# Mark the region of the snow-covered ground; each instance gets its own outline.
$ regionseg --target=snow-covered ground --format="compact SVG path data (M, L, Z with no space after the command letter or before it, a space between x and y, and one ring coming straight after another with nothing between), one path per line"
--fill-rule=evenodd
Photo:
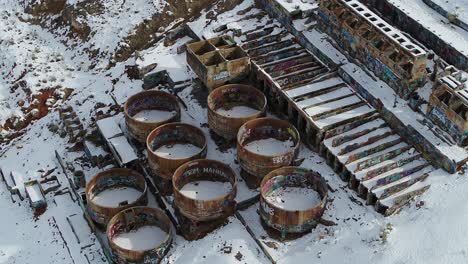
M299 157L305 159L301 166L319 171L330 185L330 199L324 218L337 224L333 226L320 225L310 233L296 240L282 242L269 238L261 226L257 212L258 203L239 213L243 218L231 217L228 224L216 230L203 239L189 243L179 235L175 237L174 245L163 262L168 263L270 263L261 247L279 263L464 263L468 262L468 206L465 202L468 198L468 174L464 173L450 175L440 170L428 191L396 215L386 218L376 212L345 185L319 155L301 145ZM13 115L24 115L18 102L25 100L25 105L30 105L28 93L35 94L45 88L60 86L56 89L61 93L66 88L75 89L66 102L59 100L53 103L48 115L29 124L22 135L6 145L0 145L0 167L7 178L12 170L36 179L43 172L58 166L54 152L65 153L79 168L81 152L68 152L68 137L62 138L50 127L60 124L55 108L63 104L73 106L84 127L88 127L98 111L108 112L115 99L121 105L128 97L141 90L142 80L129 80L124 71L125 65L134 63L134 58L105 70L109 56L91 59L84 49L94 46L103 48L103 52L113 52L121 39L127 36L133 25L156 12L163 1L124 1L128 12L116 11L110 1L104 1L107 11L92 20L93 27L110 24L108 31L94 35L89 41L70 48L63 40L64 36L25 22L21 7L17 0L2 0L0 4L0 111L0 125ZM0 259L0 263L89 263L106 263L105 258L97 240L82 217L81 209L68 194L54 196L46 193L48 207L45 213L35 219L26 199L20 202L16 195L13 201L4 183L0 180ZM177 54L177 48L189 39L184 37L168 48L161 42L141 52L138 61L140 65L158 64L157 70L166 69L174 80L186 80L193 77L186 67L185 54ZM231 11L219 15L216 21L210 22L209 12L204 12L201 18L192 22L191 26L209 36L219 24L240 20L241 16L236 13L251 6L253 1L247 0ZM199 104L193 95L197 91L193 85L178 94L187 105L182 114L182 120L198 126L206 123L206 109ZM211 139L208 144L208 158L217 159L234 166L235 147L222 152ZM68 186L67 180L59 168L52 173L64 187ZM9 90L19 78L27 82L28 89ZM260 242L259 246L241 221L244 220ZM96 168L84 167L87 178L97 172ZM256 193L242 188L237 195L248 196ZM258 9L253 8L242 16L260 13ZM267 22L252 19L252 25ZM0 130L0 137L8 132ZM91 70L90 65L101 65Z

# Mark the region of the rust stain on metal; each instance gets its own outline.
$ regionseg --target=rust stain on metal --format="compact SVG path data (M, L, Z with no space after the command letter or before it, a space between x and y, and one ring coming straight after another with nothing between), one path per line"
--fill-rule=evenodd
M297 155L300 142L300 136L298 131L293 125L286 121L270 118L260 118L246 122L239 130L237 137L237 158L242 169L253 177L257 178L258 184L263 176L274 170L291 164L291 163ZM294 144L287 152L277 155L260 154L251 152L245 148L245 145L256 140L268 139L273 138L282 141L291 140Z
M129 208L115 215L109 222L106 232L107 237L112 253L113 261L116 263L159 263L170 248L173 238L173 233L170 220L161 209L141 206ZM121 247L115 243L114 244L113 238L119 234L131 232L145 226L156 226L162 230L167 234L162 242L156 244L153 248L146 250L131 250Z
M168 93L161 91L150 90L138 93L130 97L124 105L124 113L128 131L133 138L137 139L140 143L145 143L148 135L152 130L163 124L180 121L180 107L176 97ZM148 121L146 122L137 120L133 118L137 113L147 110L157 110L173 112L175 113L168 119L155 122Z
M238 46L233 39L228 36L218 37L193 43L187 44L187 62L192 69L210 90L223 85L227 82L240 78L245 77L250 73L250 59L243 49Z
M328 191L328 187L326 182L318 172L298 167L284 167L271 172L263 178L260 189L261 193L260 200L260 215L265 224L281 232L283 239L287 233L302 233L311 229L317 225L324 212L327 201ZM274 190L281 187L297 187L311 189L315 190L320 196L321 200L316 206L303 210L290 210L281 208L266 199Z
M174 201L175 205L182 215L190 219L197 221L211 221L224 218L233 214L236 206L235 198L237 191L237 185L235 173L228 165L215 160L200 159L185 163L176 170L173 177L173 183ZM229 182L232 186L229 192L224 195L212 200L199 200L188 197L181 193L181 188L190 182L201 181L199 180L221 182Z
M194 126L183 123L172 123L163 125L153 130L148 136L147 140L148 162L150 167L155 175L167 180L171 180L174 173L179 166L191 160L205 158L207 151L207 142L204 134L202 130ZM200 151L190 157L182 158L174 158L164 157L154 152L162 146L173 144L191 144L201 149Z
M125 209L135 206L142 205L146 205L148 201L147 198L147 185L144 176L133 170L122 168L114 168L98 173L87 183L85 191L86 195L88 211L92 219L97 223L105 226L109 220L117 213ZM136 189L141 192L141 194L138 199L131 203L120 204L116 207L108 207L96 204L92 201L94 197L105 190L114 189L112 188L127 187Z
M225 85L218 88L211 92L208 97L208 123L210 128L217 134L227 139L232 139L236 138L239 128L248 121L261 117L265 115L267 101L265 95L260 91L254 87L246 85L236 84L232 84L230 85ZM230 109L236 106L246 106L258 110L258 112L249 116L237 117L230 117L218 113L217 109Z

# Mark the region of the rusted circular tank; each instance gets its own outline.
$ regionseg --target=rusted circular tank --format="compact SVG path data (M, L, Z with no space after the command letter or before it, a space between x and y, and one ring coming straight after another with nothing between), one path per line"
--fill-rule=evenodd
M327 193L328 189L326 181L322 178L320 174L314 171L298 167L282 167L271 172L263 178L260 187L261 194L260 199L260 215L265 224L281 232L283 236L287 233L302 233L307 231L316 226L324 212L327 200Z
M207 149L207 142L204 134L202 130L194 126L183 123L169 123L161 126L153 130L149 135L147 139L148 161L150 167L156 175L167 180L171 180L174 173L177 168L188 161L206 157Z
M234 171L227 165L216 160L200 159L185 163L176 170L172 179L175 205L179 210L181 214L190 219L197 221L208 221L222 218L232 214L234 212L236 203L234 199L236 195L237 189L236 177Z
M171 245L173 237L173 233L170 220L161 209L140 206L129 208L115 215L109 222L106 233L109 244L112 251L112 258L115 263L158 263L162 259L169 249Z
M147 204L147 185L144 177L136 171L124 168L114 168L98 173L87 183L86 188L87 209L92 219L97 223L105 226L109 220L117 213L130 207Z
M247 122L247 121L261 117L265 115L267 101L265 95L259 90L252 86L237 84L232 84L219 87L211 92L208 97L208 123L210 128L218 135L227 139L235 139L240 126Z
M297 154L300 141L300 135L296 128L288 122L282 120L271 118L260 118L249 121L240 127L237 136L237 158L242 169L249 174L258 178L258 182L267 174L273 170L282 167L290 165Z
M124 105L124 114L129 134L141 143L145 143L148 135L152 130L163 124L180 121L180 107L176 97L166 92L153 90L148 91L144 91L131 96Z

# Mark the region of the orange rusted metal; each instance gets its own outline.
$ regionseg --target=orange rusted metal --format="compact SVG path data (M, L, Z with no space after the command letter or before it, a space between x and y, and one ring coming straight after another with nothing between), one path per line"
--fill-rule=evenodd
M211 92L208 97L208 123L210 128L218 135L227 139L232 139L236 138L239 127L248 121L261 117L265 115L267 101L265 95L259 90L252 86L237 84L232 84L219 87ZM240 117L234 117L223 115L217 112L218 109L226 109L228 110L236 106L246 106L258 110L258 113Z
M287 121L271 118L259 118L247 122L239 129L237 137L237 158L242 169L249 174L257 178L258 182L267 174L275 169L290 165L297 155L300 142L300 137L299 133L295 127ZM292 140L293 145L287 152L277 155L260 154L252 152L245 148L245 145L253 141L265 139L273 138L282 141Z
M112 253L112 260L116 263L137 263L141 264L146 263L159 263L170 248L173 238L173 233L170 220L161 209L139 206L135 207L129 208L115 215L109 222L106 232L107 237ZM124 248L113 242L114 238L120 234L134 231L145 226L156 226L166 233L165 239L163 241L156 244L151 249L143 250L132 250Z
M152 130L164 124L174 122L180 121L180 107L176 97L166 92L153 90L148 91L144 91L131 96L124 105L124 114L129 134L141 143L145 143L148 135ZM159 110L173 112L175 113L170 118L156 122L150 122L140 121L133 118L135 115L144 110Z
M260 200L260 215L265 224L281 232L283 238L288 233L302 233L307 231L316 226L319 220L323 215L327 201L327 197L328 187L326 182L319 173L305 168L295 167L284 167L271 172L263 178L260 189L261 193ZM320 196L321 200L316 206L303 210L289 210L281 208L266 199L274 190L283 187L297 187L311 189L315 190Z
M185 163L176 170L173 177L173 187L175 207L179 210L181 214L190 219L197 221L210 221L226 217L234 213L236 203L234 199L236 197L237 189L236 177L234 171L227 165L216 160L200 159ZM230 191L224 195L212 200L199 200L188 197L181 193L181 188L190 182L201 181L199 180L219 182L229 182L232 186Z
M150 167L155 175L164 179L171 180L176 169L181 165L191 160L205 158L207 151L207 142L204 134L202 130L194 126L183 123L172 123L163 125L153 130L149 135L147 139L148 161ZM174 144L191 144L201 149L195 154L185 158L169 158L158 155L155 151L162 146L169 145Z
M97 223L105 226L109 220L117 213L130 207L141 205L146 205L148 201L147 198L147 185L144 176L133 170L122 168L114 168L98 173L87 183L85 192L87 201L87 209L92 219ZM134 202L128 203L128 201L122 201L117 207L109 207L96 204L93 200L95 196L104 191L121 187L133 188L141 192L141 194ZM117 200L119 197L115 197Z

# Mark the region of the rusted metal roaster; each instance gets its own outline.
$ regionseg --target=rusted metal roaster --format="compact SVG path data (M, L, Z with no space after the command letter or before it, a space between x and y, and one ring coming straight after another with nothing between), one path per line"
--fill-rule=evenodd
M130 207L147 204L147 185L144 176L132 170L123 168L114 168L96 174L87 184L85 193L87 201L88 211L93 221L101 225L106 225L109 220L117 213Z
M138 93L130 97L124 105L124 114L129 134L138 141L144 144L146 141L148 134L154 129L163 124L180 121L180 107L176 97L168 93L161 91L150 90Z
M176 169L181 165L189 161L206 157L207 149L207 142L204 134L202 130L194 126L183 123L170 123L157 128L150 133L147 139L148 161L150 167L156 176L160 177L167 180L172 180L172 177Z
M267 101L265 95L260 91L254 87L246 85L236 84L231 84L222 86L212 91L208 97L208 123L210 128L218 135L228 140L236 138L239 127L248 121L254 119L261 117L265 115Z
M234 213L236 203L234 199L236 195L237 189L236 177L234 171L227 165L216 160L200 159L185 163L176 170L173 177L173 189L175 206L183 216L196 221L209 221L224 218Z
M260 215L265 224L270 227L281 232L282 239L288 233L302 233L308 231L317 225L324 212L327 201L327 193L328 189L326 181L322 178L320 174L314 171L298 167L284 167L271 172L263 178L260 189L261 193L260 200Z
M288 122L282 120L271 118L259 118L246 122L239 130L237 136L237 158L242 169L251 176L253 177L254 187L257 187L263 177L267 174L275 169L290 165L297 155L300 142L300 135L296 128Z
M140 206L129 208L115 215L109 222L106 233L109 244L112 251L112 258L115 263L159 263L170 248L173 238L173 233L171 223L169 219L161 209Z

